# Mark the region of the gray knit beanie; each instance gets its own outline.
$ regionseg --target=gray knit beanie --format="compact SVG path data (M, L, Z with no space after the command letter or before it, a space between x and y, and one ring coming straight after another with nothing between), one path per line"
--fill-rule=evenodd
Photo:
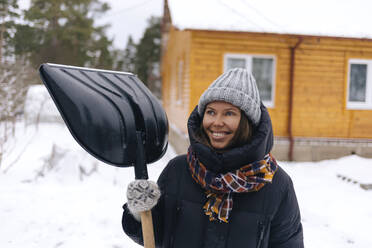
M259 123L261 115L260 104L260 97L256 82L252 74L246 70L241 68L234 68L224 73L217 78L200 97L198 107L198 112L200 116L203 116L207 104L214 101L224 101L230 103L244 111L247 116L255 126Z

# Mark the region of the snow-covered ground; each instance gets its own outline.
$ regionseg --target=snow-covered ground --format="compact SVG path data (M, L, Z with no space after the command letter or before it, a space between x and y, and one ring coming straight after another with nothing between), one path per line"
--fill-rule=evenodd
M37 131L33 125L25 129L20 124L17 134L17 149L14 149L10 155L5 157L0 171L0 248L13 248L26 247L30 248L77 247L85 247L96 248L109 247L116 248L139 247L125 236L121 227L122 206L125 201L126 186L134 177L134 168L118 168L100 163L77 145L63 124L40 124ZM156 180L166 162L175 154L170 148L166 155L156 163L148 165L150 179ZM9 168L10 165L23 150L22 155L17 162Z
M134 168L118 168L101 163L87 153L76 143L63 123L56 121L58 115L49 103L45 105L41 116L29 109L26 112L27 121L18 122L15 137L7 143L8 153L4 155L0 170L0 248L55 248L85 247L96 248L108 247L115 248L140 247L123 234L121 227L122 206L125 201L125 192L127 184L134 179ZM367 159L356 156L349 156L343 158L315 163L296 163L280 162L280 164L292 177L302 213L305 239L305 247L310 248L372 248L372 238L370 234L372 219L372 190L363 190L358 183L372 183L372 159ZM171 147L160 161L148 166L150 179L155 181L169 159L176 155ZM36 100L30 106L40 107L40 99ZM343 175L358 182L342 180ZM36 125L35 119L46 120Z
M367 248L372 248L372 237L370 233L372 229L372 190L365 190L360 187L359 183L366 184L372 184L372 159L362 158L354 155L334 160L328 160L315 163L288 163L280 162L281 166L286 170L293 180L301 211L304 230L305 246L308 248L342 248L346 247ZM343 181L341 176L345 176L348 178Z

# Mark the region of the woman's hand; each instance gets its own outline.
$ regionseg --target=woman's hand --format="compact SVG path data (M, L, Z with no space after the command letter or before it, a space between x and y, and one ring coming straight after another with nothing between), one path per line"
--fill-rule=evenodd
M160 197L161 193L158 186L154 181L142 180L137 180L133 181L128 185L127 192L127 204L128 208L133 216L134 216L136 220L140 221L140 213L146 211L151 210L157 203Z

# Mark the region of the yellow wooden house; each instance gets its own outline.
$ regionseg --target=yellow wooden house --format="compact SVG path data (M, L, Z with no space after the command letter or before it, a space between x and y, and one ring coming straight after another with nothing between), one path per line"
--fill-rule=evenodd
M162 48L163 53L161 66L162 76L162 100L172 127L180 137L187 136L187 118L196 105L201 94L222 72L233 67L243 67L251 70L257 81L261 97L272 118L275 140L274 154L281 160L317 160L337 157L351 154L372 157L372 31L370 27L372 16L368 12L368 6L363 5L361 0L357 0L352 4L339 6L332 0L313 0L311 6L293 5L293 1L287 0L278 1L272 0L225 0L190 0L186 1L164 0ZM322 9L315 5L320 4L330 11L311 12ZM347 10L348 16L342 15Z

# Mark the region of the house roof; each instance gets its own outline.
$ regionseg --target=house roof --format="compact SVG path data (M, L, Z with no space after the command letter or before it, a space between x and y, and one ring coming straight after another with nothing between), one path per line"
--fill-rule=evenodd
M366 0L253 0L168 0L168 3L173 25L179 29L193 29L210 30L231 31L254 32L305 35L324 36L372 39L372 1Z

